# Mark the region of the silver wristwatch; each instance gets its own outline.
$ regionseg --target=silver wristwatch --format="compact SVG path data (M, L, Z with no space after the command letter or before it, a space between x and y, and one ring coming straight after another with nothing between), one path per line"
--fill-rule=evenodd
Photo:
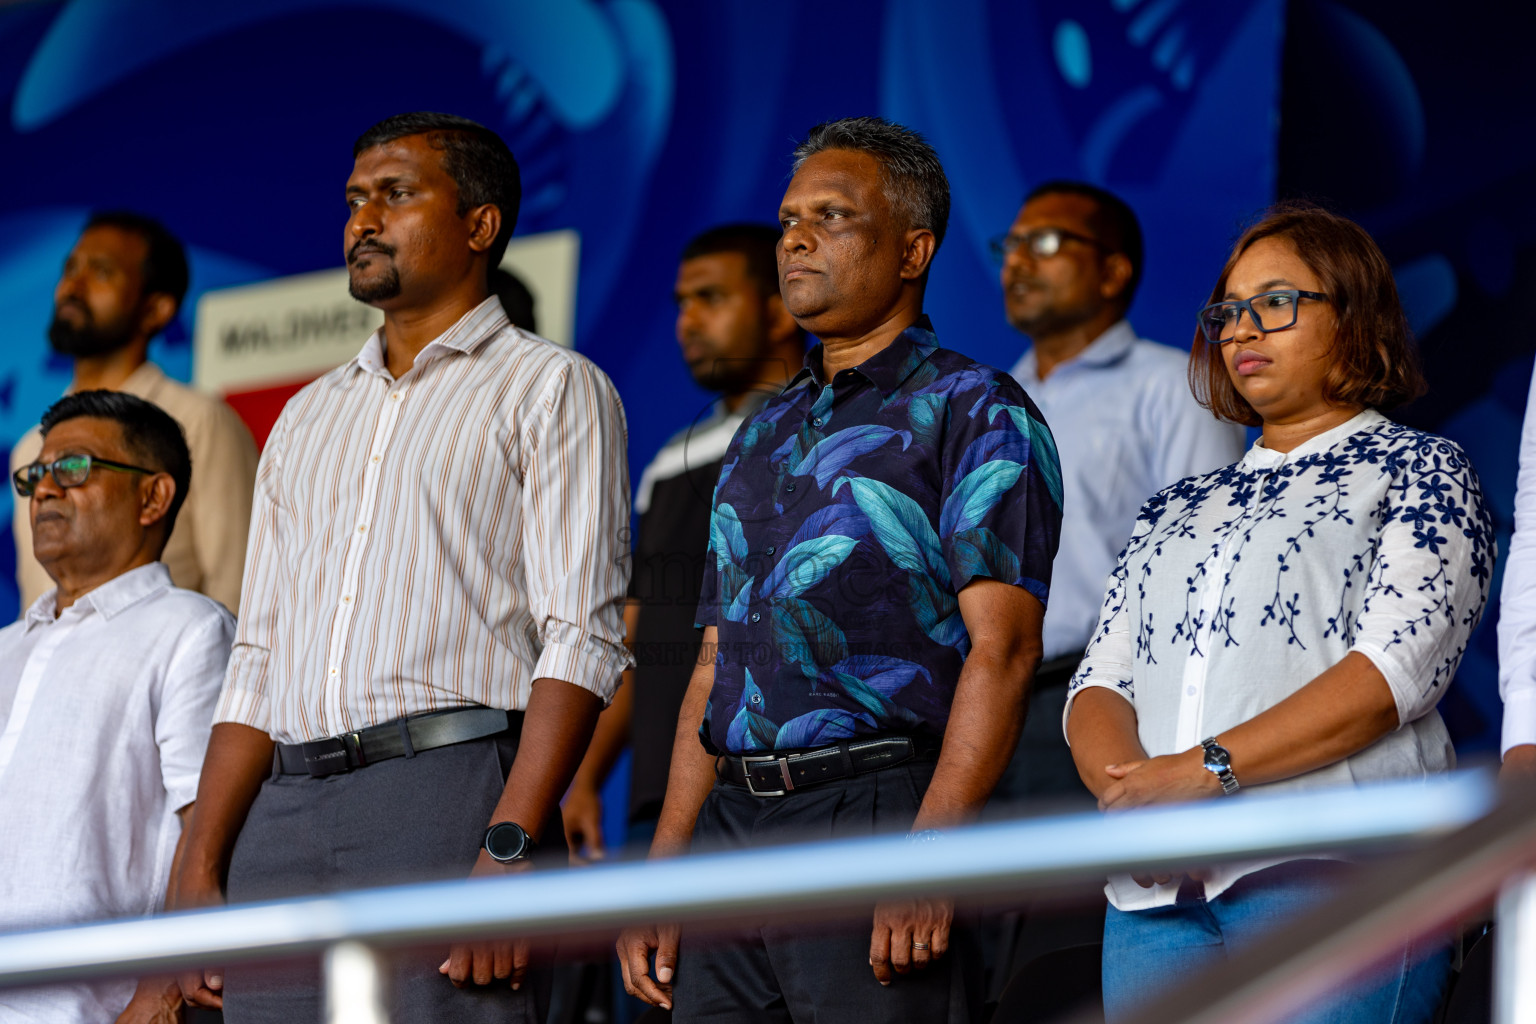
M1230 766L1230 753L1217 743L1213 736L1202 741L1204 756L1203 767L1217 777L1221 784L1224 795L1229 795L1241 788Z

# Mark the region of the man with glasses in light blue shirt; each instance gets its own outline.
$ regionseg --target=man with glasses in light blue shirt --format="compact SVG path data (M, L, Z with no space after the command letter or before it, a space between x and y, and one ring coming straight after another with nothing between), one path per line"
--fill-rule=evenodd
M1089 184L1056 180L1038 186L1027 197L1011 230L992 244L1000 263L1005 311L1010 323L1034 342L1011 372L1050 422L1061 460L1064 494L1060 547L1053 566L1052 598L1043 625L1044 662L1036 674L1021 745L993 798L994 805L1041 797L1092 799L1079 779L1059 726L1067 685L1097 622L1106 579L1145 499L1176 480L1237 461L1245 449L1243 428L1219 421L1195 402L1188 385L1186 352L1139 338L1125 317L1142 275L1143 241L1136 215L1119 197Z

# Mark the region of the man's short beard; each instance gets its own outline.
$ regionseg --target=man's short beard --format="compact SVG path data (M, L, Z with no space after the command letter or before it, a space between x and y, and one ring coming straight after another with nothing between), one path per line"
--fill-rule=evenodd
M360 283L356 277L349 277L349 293L355 300L372 305L395 298L401 294L401 283L398 269L392 264L370 282Z
M61 320L56 313L48 328L48 336L51 348L58 354L74 358L102 356L117 351L127 345L135 336L134 324L128 323L116 328L104 329L89 321L76 326Z
M1039 336L1049 336L1069 330L1098 316L1102 309L1070 311L1064 312L1053 308L1042 311L1030 319L1022 318L1008 317L1010 325L1022 333L1032 338Z

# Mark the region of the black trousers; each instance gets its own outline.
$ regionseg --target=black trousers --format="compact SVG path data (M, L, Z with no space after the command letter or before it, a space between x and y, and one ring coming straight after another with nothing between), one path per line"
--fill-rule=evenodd
M871 907L831 922L816 920L740 928L727 932L683 932L675 984L673 1019L681 1024L734 1022L903 1024L909 1022L962 1024L975 1018L981 1002L982 967L973 931L956 920L947 956L923 971L896 977L888 988L877 983L868 960L873 919ZM780 798L756 797L734 784L717 783L703 805L694 832L694 850L731 850L794 841L853 837L909 829L934 771L934 764L916 762L804 790ZM942 856L942 851L913 850L912 856Z
M1061 952L1099 944L1102 938L1104 898L1095 885L1085 896L1063 902L1057 896L1010 905L1008 911L988 921L985 927L992 937L989 996L997 997L1009 982L1034 964L1055 981L1051 998L1031 1001L1040 1004L1042 1015L1028 1019L1047 1019L1058 995L1069 1009L1097 997L1097 973L1091 975L1089 986L1073 985L1073 978L1089 976L1062 961ZM1062 718L1071 678L1079 660L1067 657L1042 666L1031 687L1027 714L1017 749L992 795L984 816L989 819L1013 819L1023 813L1092 811L1097 802L1081 780L1062 732Z
M466 877L476 861L485 828L503 790L516 748L515 739L504 735L435 749L330 776L274 775L262 785L234 849L227 887L231 904L372 886ZM458 990L437 970L449 951L446 943L396 956L392 990L392 1020L414 1022L482 1022L542 1024L548 1011L549 971L532 970L515 993L506 982ZM321 1019L323 998L317 961L225 970L225 1017L229 1024L310 1024ZM545 847L556 846L563 863L563 835L558 823L545 829Z

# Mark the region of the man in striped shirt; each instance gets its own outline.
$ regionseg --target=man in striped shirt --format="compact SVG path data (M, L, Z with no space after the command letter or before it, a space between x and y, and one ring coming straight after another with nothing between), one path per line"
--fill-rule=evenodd
M410 880L526 870L540 842L564 860L558 803L629 657L623 646L622 605L629 569L622 538L629 516L624 414L610 381L585 359L511 326L486 281L513 232L519 197L517 165L501 138L472 121L424 112L395 116L371 128L355 144L344 245L353 296L385 311L385 321L356 358L296 394L275 425L260 465L240 624L215 723L177 891L188 904L253 900ZM401 960L392 1001L401 1020L543 1021L548 977L528 969L525 944L456 944L447 959ZM313 966L261 972L205 970L180 979L192 1002L226 1006L230 1021L311 1021L320 1014Z

